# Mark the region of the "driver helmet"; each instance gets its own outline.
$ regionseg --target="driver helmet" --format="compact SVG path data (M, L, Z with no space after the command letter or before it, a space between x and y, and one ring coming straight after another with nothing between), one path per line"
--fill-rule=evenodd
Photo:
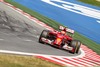
M67 33L65 31L61 31L61 34L65 35Z

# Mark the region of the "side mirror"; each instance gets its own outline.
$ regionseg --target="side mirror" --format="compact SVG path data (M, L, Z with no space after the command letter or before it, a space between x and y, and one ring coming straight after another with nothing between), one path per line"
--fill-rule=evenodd
M61 30L64 30L64 27L63 26L59 26L60 31Z

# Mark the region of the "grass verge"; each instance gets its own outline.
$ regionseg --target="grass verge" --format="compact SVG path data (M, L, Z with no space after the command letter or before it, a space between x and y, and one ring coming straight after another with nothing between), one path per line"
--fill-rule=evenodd
M22 4L17 3L12 0L4 0L4 1L9 3L13 5L18 8L19 8L25 12L26 12L32 16L36 17L36 18L50 26L57 30L59 25L62 25L60 24L59 23L55 21L40 14L28 8L25 8L27 7L20 5ZM91 40L80 34L76 32L75 31L74 39L78 39L79 40L85 45L100 55L100 45Z
M100 0L79 0L77 1L83 2L89 4L100 7Z
M39 59L32 56L23 56L19 55L21 56L17 55L13 55L5 54L0 54L0 67L62 67L62 66L51 63L50 62Z

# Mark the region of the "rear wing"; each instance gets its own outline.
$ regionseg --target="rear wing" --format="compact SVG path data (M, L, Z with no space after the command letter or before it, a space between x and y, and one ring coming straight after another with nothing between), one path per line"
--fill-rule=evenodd
M64 30L65 29L67 33L69 33L74 34L74 30L61 26L59 26L60 31L61 30Z

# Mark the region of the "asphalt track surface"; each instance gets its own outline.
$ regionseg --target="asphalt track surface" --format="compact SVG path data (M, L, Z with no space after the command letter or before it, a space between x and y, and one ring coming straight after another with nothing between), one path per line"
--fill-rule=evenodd
M0 11L5 11L6 13L6 17L7 15L9 19L10 17L10 21L8 22L7 20L7 23L5 18L1 19L0 20L0 50L7 50L14 51L25 52L30 53L43 54L48 55L63 56L77 56L81 54L81 52L78 53L80 54L72 54L66 51L55 48L45 44L42 44L38 43L38 38L42 30L45 29L45 28L32 21L19 13L12 9L6 5L2 3L0 3Z

